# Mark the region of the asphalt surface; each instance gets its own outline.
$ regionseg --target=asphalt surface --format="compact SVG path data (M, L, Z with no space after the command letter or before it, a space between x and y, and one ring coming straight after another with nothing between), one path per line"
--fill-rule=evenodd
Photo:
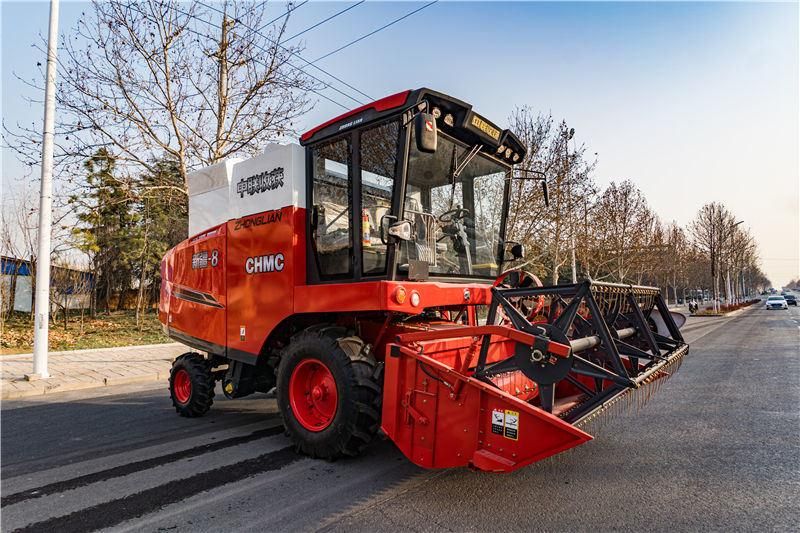
M732 318L691 318L683 330L692 348L680 371L645 405L605 419L592 442L509 475L477 473L464 469L425 471L411 465L387 440L375 443L362 458L328 463L297 456L283 435L274 400L261 396L232 401L219 397L208 417L188 420L174 415L165 388L130 387L117 393L65 394L60 404L39 400L2 403L2 531L279 531L283 530L384 531L602 531L799 530L800 514L800 309L785 311L748 310Z

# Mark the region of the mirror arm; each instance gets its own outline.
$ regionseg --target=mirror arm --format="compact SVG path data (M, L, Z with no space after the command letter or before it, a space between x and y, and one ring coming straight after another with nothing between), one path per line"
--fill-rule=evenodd
M546 178L545 172L534 170L525 170L511 171L511 179L525 180L540 181L542 184L542 188L545 204L549 208L549 193ZM517 176L514 176L513 172L527 173L534 174L534 177L530 177L521 175Z
M417 114L424 112L426 113L429 112L430 106L428 100L423 100L417 104L416 104L405 109L403 113L405 117L403 123L403 127L407 126L413 121ZM424 108L421 110L418 108L419 104L424 104Z
M384 214L381 218L379 225L380 229L379 230L380 239L383 244L388 246L389 242L384 232L384 228L386 225L383 221L387 220L396 222L398 219L396 216L388 214Z

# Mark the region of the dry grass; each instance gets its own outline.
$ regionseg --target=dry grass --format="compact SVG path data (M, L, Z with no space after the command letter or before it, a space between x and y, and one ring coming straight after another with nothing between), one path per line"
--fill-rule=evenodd
M62 316L50 324L49 339L50 350L55 351L162 343L171 342L163 333L155 311L148 312L143 318L141 328L136 328L135 311L118 311L110 314L100 313L93 319L86 314L82 321L79 313L70 315L66 330ZM26 353L32 351L33 335L33 322L28 313L15 313L4 323L0 337L0 354Z
M761 301L758 299L748 301L737 304L727 305L721 305L718 312L716 312L712 309L707 309L696 312L693 316L721 316L725 314L754 304Z

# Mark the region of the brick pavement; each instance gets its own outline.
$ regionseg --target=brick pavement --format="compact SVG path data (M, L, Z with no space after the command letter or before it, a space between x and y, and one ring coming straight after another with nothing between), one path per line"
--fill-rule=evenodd
M178 343L54 352L49 353L48 363L50 378L31 381L25 380L25 375L32 372L32 354L0 355L0 367L2 378L0 385L0 399L11 399L91 388L155 381L164 381L168 379L171 363L177 355L189 351L187 347Z

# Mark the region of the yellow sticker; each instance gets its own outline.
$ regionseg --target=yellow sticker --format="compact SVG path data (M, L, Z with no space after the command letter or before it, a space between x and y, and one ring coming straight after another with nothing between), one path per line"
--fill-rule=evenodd
M504 415L505 413L504 437L514 440L518 440L519 420L519 412L510 410L505 410Z
M491 125L476 114L474 114L471 121L472 125L487 135L496 140L499 140L501 131Z

